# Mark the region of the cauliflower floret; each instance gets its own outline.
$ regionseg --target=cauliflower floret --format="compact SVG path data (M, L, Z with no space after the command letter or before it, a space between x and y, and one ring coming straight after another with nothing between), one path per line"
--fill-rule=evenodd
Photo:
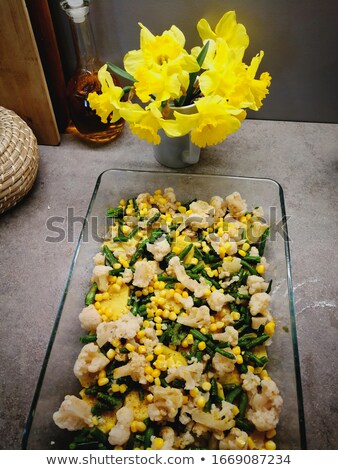
M243 380L242 386L243 390L247 391L250 396L257 392L257 387L260 383L260 377L251 372L247 372L246 374L242 374L241 376L242 382Z
M250 253L249 251L250 256L259 256L259 251L257 247L253 246L250 249Z
M53 414L53 419L55 423L58 427L62 429L66 429L70 431L74 431L82 429L86 427L92 427L92 421L91 406L86 402L72 395L67 395L61 405L58 411Z
M149 243L148 242L146 246L148 251L153 254L155 260L158 262L162 261L165 256L171 251L171 247L166 238L165 237L161 240L156 240L154 244Z
M189 205L189 209L193 212L187 217L186 216L185 222L186 226L190 226L196 228L207 228L212 224L214 219L212 215L214 212L214 208L205 201L198 200L193 202Z
M139 316L134 316L129 312L122 315L119 319L112 322L105 322L100 324L97 328L97 344L101 347L105 344L114 340L123 338L126 339L133 339L136 335L140 329L143 319Z
M256 293L260 293L266 291L268 287L268 283L266 283L262 277L254 275L250 275L247 279L247 285L249 289L249 294L252 295Z
M236 192L233 192L233 193L226 197L225 200L231 216L238 218L242 216L246 213L247 209L246 201L242 199L240 193Z
M269 320L269 316L266 317L262 316L254 316L256 317L252 317L251 320L252 328L256 330L262 325L265 325Z
M98 374L97 373L106 367L106 365L110 362L108 358L103 354L101 352L98 346L93 343L84 345L75 363L74 368L74 375L78 378L80 382L83 387L88 387L96 378Z
M135 286L142 288L148 287L153 278L156 273L158 264L154 261L143 260L135 262L135 268L133 284Z
M245 432L235 427L231 429L229 433L225 438L220 441L219 445L219 449L224 450L236 450L247 449L248 447L248 434Z
M215 212L214 215L216 219L223 217L224 217L226 209L226 203L221 197L217 196L213 196L210 201L210 205L214 208Z
M241 268L241 263L239 258L235 257L234 256L231 260L227 259L227 258L223 260L222 268L222 272L220 274L219 278L229 277L233 274L238 272Z
M168 187L164 189L164 196L169 202L174 203L176 202L176 195L173 188L172 187Z
M195 362L187 366L180 366L176 368L169 368L167 371L168 374L165 380L169 383L176 379L181 379L185 381L185 389L190 390L194 389L200 381L203 370L203 364L199 362Z
M194 304L193 299L191 296L186 297L186 298L181 295L182 294L176 293L174 295L174 300L179 303L183 306L185 310L188 310L192 308Z
M123 283L127 284L130 283L133 278L133 273L131 269L127 268L126 268L123 273L122 278L121 278Z
M183 402L183 394L179 389L166 387L154 386L152 391L153 395L153 403L148 405L148 411L149 417L152 421L173 420L182 406Z
M151 194L147 193L141 193L137 196L136 201L137 205L140 205L141 203L145 203L150 205L150 202L152 198Z
M98 312L94 306L95 305L89 305L83 309L79 315L79 319L81 324L81 328L88 331L95 331L97 327L102 321L100 314Z
M266 316L269 314L268 309L270 301L271 298L269 294L265 293L255 293L257 294L253 294L249 302L249 307L251 315L255 316L256 315L260 313L264 316Z
M215 311L218 312L222 309L225 304L226 303L231 302L235 300L232 296L228 294L226 295L219 291L220 290L216 290L211 293L211 294L207 299L207 304L208 302L210 308Z
M184 449L188 447L195 442L194 436L189 432L191 431L186 431L178 436L175 440L175 443L174 448L177 449Z
M250 390L249 397L249 408L246 414L246 416L255 426L258 431L268 431L274 429L278 423L279 419L279 416L283 402L276 384L273 380L263 380L260 382L261 388L261 392L258 392L257 385L255 390Z
M129 359L128 363L122 366L115 369L114 372L114 379L116 379L127 376L130 376L133 380L142 384L146 384L147 382L145 375L144 369L148 364L148 363L144 355L139 354L134 351L129 353Z
M166 426L162 428L160 432L160 436L163 438L164 442L161 448L161 450L169 450L173 449L173 446L175 441L176 435L174 431L171 427L167 426ZM155 436L152 440L152 444L151 448L153 449L157 449L154 443Z
M261 222L256 220L255 222L254 220L250 227L250 232L248 233L251 243L254 242L258 242L261 238L268 226L269 225L265 223L261 223Z
M202 297L209 288L209 286L202 276L199 281L191 279L186 273L184 266L182 265L178 256L175 256L170 260L169 265L169 273L173 272L180 283L189 290L193 292L196 297L198 298Z
M238 343L238 332L235 328L231 326L227 326L224 332L222 333L216 333L212 335L213 339L217 341L225 342L229 342L234 348Z
M218 378L220 383L223 383L226 374L233 371L235 367L236 359L230 359L216 352L212 360L212 364L214 368L216 375ZM223 348L223 350L228 352L231 353L231 349L229 348Z
M210 325L210 311L208 307L204 305L200 307L192 307L189 311L178 316L177 323L183 324L183 325L195 328L200 328L205 327Z
M101 253L97 253L93 258L93 260L96 266L97 265L105 265L105 256Z
M132 409L126 406L124 406L118 410L116 414L117 422L115 426L110 430L108 440L110 444L114 446L116 445L121 446L125 444L128 440L130 436L130 426L134 418L134 414Z
M96 265L93 271L93 279L96 283L98 287L98 291L99 290L103 292L108 290L109 285L108 280L109 272L112 268L109 266Z
M145 327L144 331L146 335L143 340L143 344L145 347L148 354L151 354L156 345L159 343L159 338L156 334L156 332L153 326L151 326L146 328Z
M233 411L234 409L234 405L225 401L222 401L222 405L220 410L214 405L212 405L210 413L208 413L196 408L192 410L191 416L194 421L201 424L206 426L210 429L216 431L225 431L231 429L235 424Z

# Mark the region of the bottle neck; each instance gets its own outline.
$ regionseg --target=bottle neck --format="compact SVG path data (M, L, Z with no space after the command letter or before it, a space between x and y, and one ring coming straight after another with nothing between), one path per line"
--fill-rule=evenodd
M98 64L98 59L95 44L94 38L88 13L86 14L83 22L74 22L72 18L70 18L71 29L74 43L75 50L77 58L77 67L91 71L97 68Z

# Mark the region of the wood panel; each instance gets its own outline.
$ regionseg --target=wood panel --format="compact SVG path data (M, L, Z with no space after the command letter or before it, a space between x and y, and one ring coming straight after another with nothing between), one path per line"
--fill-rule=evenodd
M56 145L61 141L47 85L27 9L24 0L0 0L0 104L5 107L14 111L27 122L36 136L39 144Z

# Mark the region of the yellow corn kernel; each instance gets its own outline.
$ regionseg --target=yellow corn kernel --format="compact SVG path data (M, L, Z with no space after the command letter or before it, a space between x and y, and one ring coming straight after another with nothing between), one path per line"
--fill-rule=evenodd
M259 375L262 381L263 380L271 380L271 378L267 372L266 370L262 370L262 371Z
M106 355L109 360L115 359L114 358L116 354L115 350L113 349L109 349Z
M146 375L145 377L147 381L147 382L152 383L154 382L154 377L151 375Z
M204 341L200 341L198 344L198 349L201 351L205 350L206 348L207 347L205 342Z
M206 253L206 254L209 253L210 249L210 247L206 245L206 247L205 245L202 249L202 251Z
M128 387L127 386L126 384L121 384L119 387L119 392L123 394L124 393L126 392Z
M182 213L186 213L187 210L186 207L183 206L179 206L178 209L179 212Z
M102 378L98 379L98 384L99 386L103 386L107 384L108 384L109 380L107 377Z
M276 436L277 432L276 433L276 429L272 429L272 430L266 432L266 437L269 439L271 439Z
M116 384L116 383L112 385L111 388L112 392L116 393L119 392L120 388L119 384Z
M250 365L248 367L248 372L254 373L254 367Z
M205 391L210 391L211 387L211 383L206 381L202 383L201 388Z
M225 325L224 322L220 321L217 321L216 324L217 328L220 329L224 328Z
M163 447L164 441L162 438L156 437L153 441L153 446L156 450L160 450Z
M108 317L106 315L102 315L101 318L103 322L104 322L108 321Z
M161 381L159 377L156 377L154 380L154 384L157 386L161 386Z
M116 340L111 341L111 343L115 348L119 348L117 347L121 346L121 343L119 339L114 339Z
M203 328L200 328L200 332L203 334L207 334L208 332L208 331L205 327L201 327Z
M238 253L239 255L243 257L247 255L247 254L244 250L240 249L239 248Z
M243 364L243 357L241 355L237 355L236 358L236 363L240 365Z
M242 245L242 249L247 252L250 248L250 244L246 242Z
M159 345L156 345L153 351L155 355L158 355L163 354L163 348L161 344L157 344Z
M113 266L114 269L120 269L121 268L121 264L119 263L114 263Z
M198 399L197 397L196 403L197 407L201 408L205 408L204 407L206 403L206 399L203 397L199 397Z
M212 323L209 328L210 332L216 332L217 330L217 325L214 323Z
M109 292L105 292L102 294L103 300L109 300Z
M251 450L255 449L255 444L252 438L249 435L248 440L249 441L247 441L249 449Z
M181 345L183 348L187 348L189 345L187 340L185 339L181 342Z
M211 290L210 289L206 289L204 293L204 294L205 297L209 297L211 294Z
M99 373L98 377L99 379L102 378L106 377L106 372L105 370L101 370Z
M198 396L199 395L199 391L195 386L195 388L189 391L190 396L194 398Z
M236 439L236 443L239 448L242 449L244 448L246 444L246 440L240 437L239 437L237 438Z
M132 207L128 207L126 210L126 215L133 215L133 214L134 211Z
M97 310L100 309L101 305L100 302L96 301L94 305Z
M260 264L256 266L256 269L257 273L262 274L264 274L265 270L265 269L264 265Z
M145 354L146 352L146 347L142 345L138 347L138 353L141 354Z
M162 318L159 316L155 316L154 318L154 322L157 323L162 323Z
M234 416L238 415L239 411L239 408L235 405L233 405L232 412Z
M116 280L116 276L113 276L109 275L108 278L109 283L114 283Z
M141 421L138 421L137 424L137 431L140 432L144 432L147 428L147 427L145 423Z
M132 433L136 433L137 431L137 423L139 422L135 421L132 421L131 426L130 424L130 429Z
M236 321L240 319L240 313L235 311L232 311L231 314L232 318Z
M131 352L135 351L136 347L130 343L127 343L125 346L126 349Z
M148 286L148 289L149 293L153 293L154 291L154 290L153 286Z
M239 355L241 352L241 348L238 346L235 347L231 349L233 350L231 352L235 355Z
M103 296L100 292L99 294L96 294L95 297L95 301L101 302L103 300Z
M146 360L149 362L153 361L154 357L154 355L153 354L149 354L146 356Z
M143 288L142 290L142 294L143 296L147 296L149 293L149 292L147 288Z
M160 376L161 372L159 369L154 369L151 374L154 378L156 378Z
M146 395L146 400L148 403L152 403L153 401L153 394L149 393L150 394Z
M274 336L273 335L275 331L275 322L273 321L271 321L267 323L264 328L264 332L270 336Z
M188 403L189 399L188 396L184 395L183 398L182 403L183 405Z
M96 426L99 424L98 418L95 416L93 416L92 419L92 423L95 427Z
M156 332L156 336L158 336L158 337L162 335L163 334L163 330L162 329L158 329Z
M269 440L265 442L265 448L268 450L276 450L276 443L274 441L270 440Z
M121 199L119 203L121 207L122 206L125 206L126 205L126 201L123 199Z
M171 312L169 315L169 320L174 321L177 319L177 316L175 312Z
M117 293L118 292L121 290L121 286L116 283L114 284L113 284L111 288L113 292Z
M144 369L144 372L149 375L152 375L152 373L154 369L150 366L146 366Z

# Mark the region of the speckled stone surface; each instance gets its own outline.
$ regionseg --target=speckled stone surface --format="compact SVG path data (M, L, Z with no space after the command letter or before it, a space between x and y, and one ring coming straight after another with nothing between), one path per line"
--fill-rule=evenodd
M253 121L246 120L240 131L221 144L203 151L200 163L187 171L201 173L267 177L277 180L284 189L291 245L295 301L308 447L312 449L338 449L337 423L338 411L337 375L338 337L336 242L338 238L337 221L337 184L338 126L329 124ZM76 223L72 239L58 243L45 243L49 232L45 222L52 215L66 217L68 207L73 207L75 216L84 216L98 175L107 168L166 170L154 160L151 146L138 140L126 128L123 135L115 141L100 147L86 144L69 135L63 135L60 147L40 146L40 166L37 180L30 194L17 207L0 217L0 355L1 359L0 404L0 449L18 449L21 445L21 436L66 280L72 256L80 229L80 223Z

